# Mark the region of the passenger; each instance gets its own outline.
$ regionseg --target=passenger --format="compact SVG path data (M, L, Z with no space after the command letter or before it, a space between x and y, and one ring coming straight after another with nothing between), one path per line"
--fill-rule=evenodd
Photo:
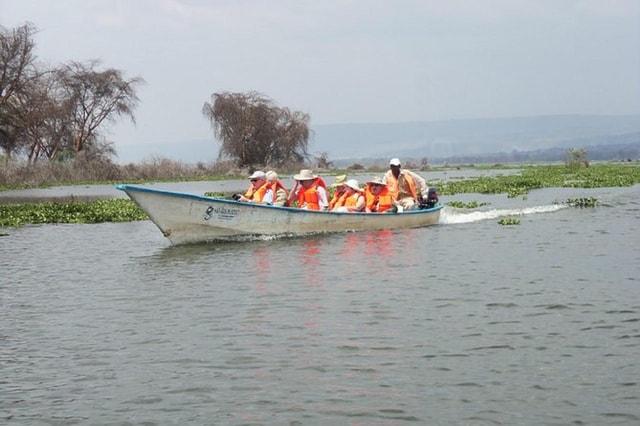
M399 158L391 158L389 165L390 169L384 174L383 181L387 186L394 200L405 210L410 210L418 208L419 204L419 193L426 198L428 192L428 188L425 179L413 172L407 169L401 170L401 164Z
M334 183L330 185L334 190L333 195L329 203L329 210L333 210L333 209L340 199L345 193L344 183L346 180L346 175L340 175L336 177Z
M349 179L344 184L345 193L334 207L333 211L340 212L361 212L365 210L365 202L364 191L360 188L357 180L353 179Z
M368 181L365 188L366 212L375 212L380 213L397 211L394 205L393 198L387 186L380 177L374 177Z
M251 184L245 194L238 197L233 197L238 201L258 203L272 204L273 200L273 192L266 180L266 174L262 171L256 171L249 177Z
M298 208L310 210L327 210L328 206L326 187L323 180L313 173L311 170L303 169L300 173L294 176L296 182L293 188L289 194L288 200L290 205L297 200L298 204Z
M286 188L283 183L279 179L277 173L274 171L266 171L266 179L272 191L274 200L272 205L279 206L288 206L288 192Z

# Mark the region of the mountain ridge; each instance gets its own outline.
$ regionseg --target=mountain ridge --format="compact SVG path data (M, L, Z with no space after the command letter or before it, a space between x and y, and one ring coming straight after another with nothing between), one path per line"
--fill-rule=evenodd
M526 117L514 117L378 123L342 123L311 126L312 134L309 144L309 152L316 157L326 152L328 159L336 164L351 164L354 160L363 163L371 163L383 158L399 157L419 161L423 158L428 158L430 163L439 162L451 162L455 159L481 159L485 157L506 158L516 152L539 153L564 151L568 148L599 147L616 144L624 154L638 159L640 142L640 115L574 115L545 115ZM120 162L138 161L155 156L166 157L185 162L214 161L217 157L220 146L213 138L207 139L156 144L132 145L118 148Z

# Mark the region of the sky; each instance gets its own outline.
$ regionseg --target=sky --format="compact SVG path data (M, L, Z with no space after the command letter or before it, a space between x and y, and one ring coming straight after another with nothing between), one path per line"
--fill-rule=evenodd
M31 21L37 28L35 53L40 61L55 66L70 61L102 60L102 67L120 69L126 78L141 77L147 82L137 90L141 101L135 111L136 125L126 120L111 126L107 137L117 145L167 143L214 138L211 126L200 110L213 93L259 91L280 106L310 114L311 126L341 123L375 123L566 114L640 114L640 0L49 0L0 0L0 25L10 29Z

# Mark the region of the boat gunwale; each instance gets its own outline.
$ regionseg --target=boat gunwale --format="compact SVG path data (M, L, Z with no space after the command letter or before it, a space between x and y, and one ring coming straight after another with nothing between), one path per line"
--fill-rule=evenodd
M380 215L380 213L372 212L347 212L321 211L301 209L294 207L290 207L278 206L224 199L220 198L176 191L157 189L125 184L118 184L115 188L125 192L129 190L143 192L159 194L181 198L187 198L202 201L213 201L227 204L235 206L240 205L254 208L275 209L297 214L317 214L324 215L328 214L337 215ZM445 208L440 204L430 208L410 210L399 213L403 215L408 214L420 214L431 213Z

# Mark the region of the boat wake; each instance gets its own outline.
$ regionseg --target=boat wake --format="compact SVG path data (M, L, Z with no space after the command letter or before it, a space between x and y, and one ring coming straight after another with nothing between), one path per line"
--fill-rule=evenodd
M441 224L454 224L471 223L485 220L511 216L521 216L540 213L548 213L557 211L569 207L565 204L555 204L549 205L531 207L519 209L496 209L484 211L477 211L464 213L457 209L447 208L442 211L439 222Z

